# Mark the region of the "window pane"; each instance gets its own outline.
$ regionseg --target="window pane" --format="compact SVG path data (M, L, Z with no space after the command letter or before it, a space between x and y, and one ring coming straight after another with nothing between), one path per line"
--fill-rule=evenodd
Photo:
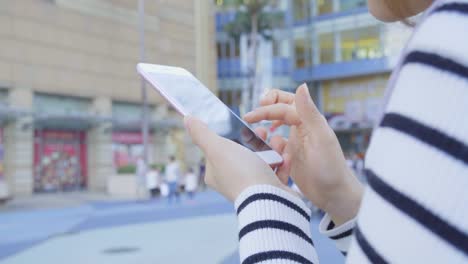
M222 44L218 42L216 45L217 51L217 56L218 58L222 58Z
M379 26L370 26L368 27L362 28L358 30L357 53L357 57L360 59L369 59L378 58L383 56L381 47L380 46L380 41Z
M366 27L352 30L348 30L340 32L341 36L341 47L342 57L343 61L355 60L360 59L369 59L378 58L383 56L379 38L379 26L370 26Z
M239 56L240 58L240 44L239 40L238 40L234 42L234 57L238 58Z
M233 96L232 101L233 99L233 105L235 106L239 106L241 102L241 92L242 92L239 88L238 90L234 90L233 92Z
M356 44L357 38L357 34L356 30L347 30L340 32L341 38L341 56L343 61L348 61L357 59L357 48Z
M301 68L305 67L305 51L304 38L296 38L294 42L295 46L295 64L296 68Z
M323 33L319 35L320 53L320 63L333 63L334 61L334 46L333 33Z
M272 39L272 51L273 57L277 57L281 56L281 40L274 39L273 41Z
M293 0L293 7L294 17L294 21L303 21L308 19L310 15L309 13L310 11L309 0Z
M317 5L317 11L318 15L321 15L331 13L333 12L333 0L318 0L316 1Z
M354 9L367 6L366 5L366 0L340 0L340 9L341 11L345 11Z

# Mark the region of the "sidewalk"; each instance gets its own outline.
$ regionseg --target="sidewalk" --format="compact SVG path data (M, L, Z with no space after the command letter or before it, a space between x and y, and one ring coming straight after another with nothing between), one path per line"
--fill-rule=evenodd
M46 263L112 263L116 264L139 263L211 263L232 264L239 263L237 248L238 244L237 224L233 205L214 191L199 193L191 203L183 196L181 203L169 204L165 199L143 201L117 200L86 193L74 193L63 195L45 195L35 199L25 199L10 205L9 209L0 213L0 263L12 264L33 263L38 261ZM319 234L317 228L319 218L315 217L312 221L312 235L322 262L327 263L343 263L343 258L329 240Z
M64 192L52 193L36 194L26 197L20 197L9 200L2 204L0 204L0 213L29 210L61 208L80 206L89 202L98 201L121 201L123 198L112 197L104 193L96 193L85 191L77 191L73 192ZM126 199L130 201L132 199Z

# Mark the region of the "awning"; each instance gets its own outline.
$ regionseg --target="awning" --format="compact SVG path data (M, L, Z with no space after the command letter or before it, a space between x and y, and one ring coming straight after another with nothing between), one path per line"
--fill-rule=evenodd
M48 129L71 130L86 130L96 126L100 124L113 121L111 117L104 116L86 113L73 113L49 114L42 113L34 115L34 127L37 129Z
M15 120L20 117L31 115L31 112L29 111L14 107L13 107L6 105L0 105L0 125L2 126L8 122Z
M115 116L112 120L112 131L126 131L130 132L137 131L141 131L142 123L141 119L135 119L115 118ZM166 130L177 128L182 128L183 124L181 120L174 118L167 118L160 120L150 120L149 124L149 128L151 131Z

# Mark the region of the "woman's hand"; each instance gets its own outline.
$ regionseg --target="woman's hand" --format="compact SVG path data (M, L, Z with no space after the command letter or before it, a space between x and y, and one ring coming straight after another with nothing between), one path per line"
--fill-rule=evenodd
M318 207L329 213L335 224L339 225L354 217L357 213L362 195L362 186L346 164L345 159L336 136L314 104L309 94L307 86L303 84L297 90L296 95L278 90L272 90L260 101L261 107L245 115L244 119L251 124L264 120L273 120L273 128L285 124L291 126L290 135L288 140L278 136L272 138L270 143L274 149L283 155L284 159L291 160L280 167L278 173L279 178L283 180L290 175L303 193L309 199ZM262 138L266 138L266 129L256 129Z
M270 167L253 152L242 146L230 140L221 137L213 132L201 121L193 117L186 117L184 121L186 128L194 143L199 146L204 153L206 158L206 172L205 183L233 202L241 192L248 187L253 185L266 184L278 187L288 191L288 188L279 181Z

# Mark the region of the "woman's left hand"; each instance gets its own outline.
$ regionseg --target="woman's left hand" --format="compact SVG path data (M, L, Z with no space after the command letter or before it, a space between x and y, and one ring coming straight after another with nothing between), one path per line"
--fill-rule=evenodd
M255 153L244 147L232 141L219 136L212 131L202 122L194 117L186 117L184 121L186 128L194 143L199 146L204 153L206 158L206 172L205 183L233 202L241 192L248 187L255 185L265 184L275 186L284 190L290 191L287 187L280 182L271 168L259 157Z

